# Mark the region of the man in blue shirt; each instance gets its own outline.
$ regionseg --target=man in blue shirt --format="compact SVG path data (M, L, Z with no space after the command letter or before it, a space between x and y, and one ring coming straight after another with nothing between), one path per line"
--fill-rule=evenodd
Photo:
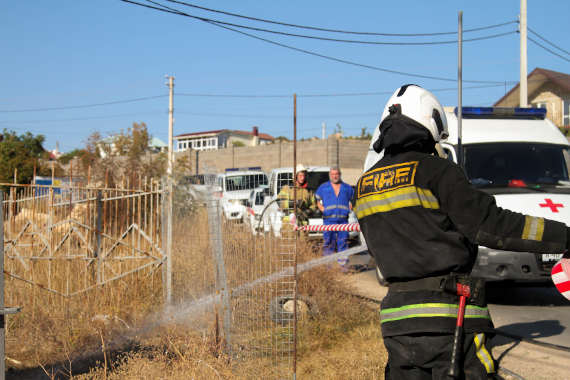
M337 224L348 224L348 216L352 208L351 201L355 192L352 187L341 180L341 173L339 167L331 167L329 174L330 180L322 184L317 190L315 196L317 200L317 205L323 214L323 221L324 225ZM324 241L323 250L323 255L329 255L333 253L342 251L348 248L348 231L325 231L323 234ZM349 259L345 258L337 260L339 264L344 267Z

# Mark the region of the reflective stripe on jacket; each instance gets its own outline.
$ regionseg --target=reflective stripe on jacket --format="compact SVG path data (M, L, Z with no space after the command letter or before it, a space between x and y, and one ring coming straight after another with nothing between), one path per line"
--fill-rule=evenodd
M453 273L467 274L471 272L477 256L477 244L496 249L541 253L562 252L566 247L566 226L562 223L542 218L527 216L497 207L494 197L472 187L461 167L447 160L425 153L413 151L406 151L386 155L366 172L362 176L357 183L354 208L369 251L374 257L384 277L389 283L404 282ZM416 333L454 333L458 296L444 292L427 290L397 291L393 287L382 301L382 332L384 336L406 335ZM465 318L465 332L489 332L492 324L484 304L482 310L470 305Z
M341 181L338 197L335 193L330 181L327 181L319 186L316 192L315 197L317 200L322 202L324 208L323 215L323 223L325 224L346 223L347 222L350 211L349 205L354 195L354 191L351 186Z

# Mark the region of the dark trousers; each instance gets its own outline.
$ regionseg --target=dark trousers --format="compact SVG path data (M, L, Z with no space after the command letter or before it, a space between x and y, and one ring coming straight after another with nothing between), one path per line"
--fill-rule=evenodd
M385 373L385 380L435 380L443 379L448 380L447 373L449 368L454 335L448 334L416 334L414 335L384 337L384 343L389 355ZM493 379L496 372L497 366L491 355L491 350L488 344L486 334L479 334L467 333L464 340L463 369L460 379L470 380Z

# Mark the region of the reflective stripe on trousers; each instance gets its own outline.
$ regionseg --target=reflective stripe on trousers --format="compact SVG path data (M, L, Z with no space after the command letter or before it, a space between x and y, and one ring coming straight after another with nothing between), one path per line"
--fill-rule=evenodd
M475 350L476 355L484 367L487 373L494 373L496 372L493 358L485 346L485 341L486 339L485 334L481 333L474 336Z
M381 323L385 323L412 318L439 317L457 318L458 304L434 303L424 303L420 304L405 305L401 307L384 309L380 311ZM465 319L476 318L491 319L487 307L482 307L471 305L467 305L465 311Z

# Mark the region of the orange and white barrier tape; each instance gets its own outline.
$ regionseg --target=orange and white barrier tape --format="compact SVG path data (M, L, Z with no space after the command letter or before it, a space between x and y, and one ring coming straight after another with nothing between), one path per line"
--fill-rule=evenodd
M347 224L339 224L317 225L294 226L295 231L296 230L313 232L336 231L360 231L359 223L349 223Z

